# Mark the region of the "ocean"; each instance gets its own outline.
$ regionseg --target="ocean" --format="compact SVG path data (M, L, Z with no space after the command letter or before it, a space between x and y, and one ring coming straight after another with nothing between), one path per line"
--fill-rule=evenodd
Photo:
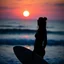
M21 64L19 60L18 60L14 54L13 49L13 47L18 45L19 46L24 46L29 47L29 49L33 50L34 47L33 47L35 39L35 34L38 27L37 25L37 21L35 20L1 20L0 23L0 64L12 64L10 63L15 64ZM63 55L64 51L63 48L64 50L64 21L62 20L48 20L47 23L47 28L46 26L47 32L47 42L46 53L44 57L45 60L50 64L64 64L64 53Z

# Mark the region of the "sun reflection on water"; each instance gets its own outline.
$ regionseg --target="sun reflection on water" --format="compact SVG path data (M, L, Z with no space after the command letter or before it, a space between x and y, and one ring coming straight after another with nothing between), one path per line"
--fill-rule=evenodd
M28 46L24 46L25 48L30 49L30 46L26 45Z

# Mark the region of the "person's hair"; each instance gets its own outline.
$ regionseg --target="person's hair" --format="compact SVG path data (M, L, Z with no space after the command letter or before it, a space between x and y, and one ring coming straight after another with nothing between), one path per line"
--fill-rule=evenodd
M45 17L39 17L38 21L37 19L38 22L38 26L42 26L46 25L46 22L47 18Z

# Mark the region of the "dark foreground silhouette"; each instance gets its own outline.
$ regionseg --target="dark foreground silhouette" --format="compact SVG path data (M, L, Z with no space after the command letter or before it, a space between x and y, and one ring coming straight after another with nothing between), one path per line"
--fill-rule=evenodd
M15 46L13 49L16 56L20 61L21 63L26 64L48 64L43 58L45 54L45 49L47 42L47 37L46 26L46 22L47 18L45 16L44 18L40 17L38 20L38 29L36 34L35 35L35 39L36 37L35 41L34 50L32 51L24 47L20 46Z
M40 17L37 22L38 24L38 29L35 35L36 40L35 38L34 51L32 52L36 53L43 58L45 54L45 49L47 42L47 35L46 26L46 22L47 18L46 17L42 18L44 17Z
M49 64L47 62L38 55L35 53L34 54L34 58L32 53L34 52L24 47L20 46L15 46L13 49L16 56L20 61L22 64Z

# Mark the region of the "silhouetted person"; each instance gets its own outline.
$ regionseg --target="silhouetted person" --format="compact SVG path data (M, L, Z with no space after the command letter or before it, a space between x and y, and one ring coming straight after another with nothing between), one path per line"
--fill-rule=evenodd
M35 35L36 40L35 38L34 50L33 52L34 52L43 58L45 54L45 49L47 42L47 35L46 26L46 22L47 18L46 17L42 18L44 17L40 17L37 21L38 25L38 29Z

